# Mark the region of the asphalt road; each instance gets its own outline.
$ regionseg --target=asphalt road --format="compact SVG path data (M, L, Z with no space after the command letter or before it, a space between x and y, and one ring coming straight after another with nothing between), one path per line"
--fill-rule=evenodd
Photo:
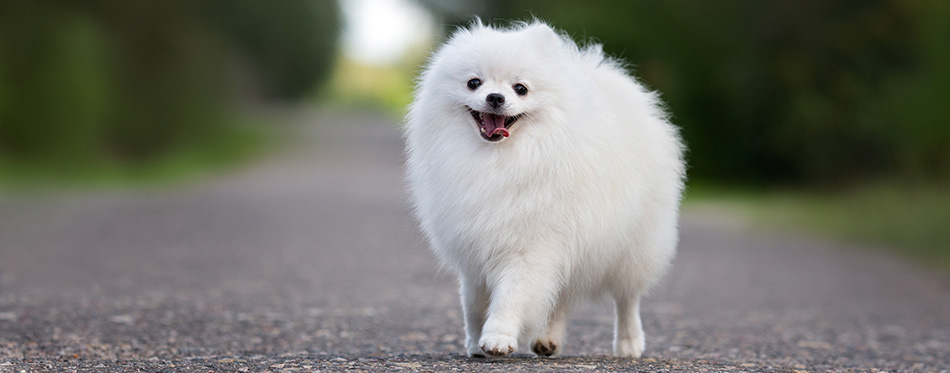
M684 215L680 251L669 277L642 305L648 350L640 361L609 358L612 326L611 306L597 303L578 311L572 319L564 358L536 358L523 353L512 358L472 360L464 357L462 322L453 278L439 270L409 216L401 180L401 140L392 122L372 116L322 114L301 116L300 122L322 122L301 131L299 145L241 171L188 186L129 191L70 192L27 197L0 194L0 372L89 370L250 371L380 370L439 371L584 371L588 370L691 371L901 370L932 371L950 370L950 280L874 250L839 245L789 234L758 231L717 209L691 209Z

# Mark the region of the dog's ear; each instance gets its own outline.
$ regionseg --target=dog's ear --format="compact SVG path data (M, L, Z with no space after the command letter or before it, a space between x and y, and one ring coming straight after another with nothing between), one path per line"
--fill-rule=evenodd
M556 43L560 42L561 37L558 33L545 23L537 21L528 25L523 29L531 35L537 38L537 40L542 41L546 43Z

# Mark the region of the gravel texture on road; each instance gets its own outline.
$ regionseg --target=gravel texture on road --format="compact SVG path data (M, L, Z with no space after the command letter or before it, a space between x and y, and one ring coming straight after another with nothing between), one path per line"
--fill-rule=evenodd
M302 114L298 121L320 126L301 126L297 145L246 170L195 185L131 191L71 192L33 196L0 195L0 372L39 371L437 371L795 371L860 370L943 371L950 369L950 279L875 250L835 244L791 234L762 232L717 209L688 209L683 218L680 252L668 277L641 305L648 347L642 360L626 360L609 357L613 317L610 304L594 304L578 310L572 318L564 357L536 358L524 353L502 359L470 359L463 357L463 331L454 278L440 270L411 219L402 182L402 145L395 123L366 114Z

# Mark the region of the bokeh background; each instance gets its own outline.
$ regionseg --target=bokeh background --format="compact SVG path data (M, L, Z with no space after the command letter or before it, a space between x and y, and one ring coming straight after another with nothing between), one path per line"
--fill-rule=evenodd
M281 113L313 109L346 113L369 112L398 121L411 97L413 79L428 53L458 25L465 25L477 16L486 22L504 25L510 20L543 19L582 43L603 43L605 51L628 62L632 72L648 86L661 92L689 147L689 192L686 209L743 216L765 227L806 232L890 249L942 270L950 270L950 2L940 0L901 1L727 0L717 2L569 0L274 0L263 2L248 0L86 0L0 0L0 191L15 196L39 189L138 188L144 184L199 179L215 171L242 165L283 145L286 124Z

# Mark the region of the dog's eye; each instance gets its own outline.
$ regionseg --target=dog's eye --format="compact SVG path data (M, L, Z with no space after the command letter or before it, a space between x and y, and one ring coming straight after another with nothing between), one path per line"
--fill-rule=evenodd
M514 90L517 95L522 96L526 95L528 92L528 88L524 85L520 83L513 85Z
M468 88L471 90L475 90L482 84L481 80L477 78L472 78L474 79L470 79L467 83Z

